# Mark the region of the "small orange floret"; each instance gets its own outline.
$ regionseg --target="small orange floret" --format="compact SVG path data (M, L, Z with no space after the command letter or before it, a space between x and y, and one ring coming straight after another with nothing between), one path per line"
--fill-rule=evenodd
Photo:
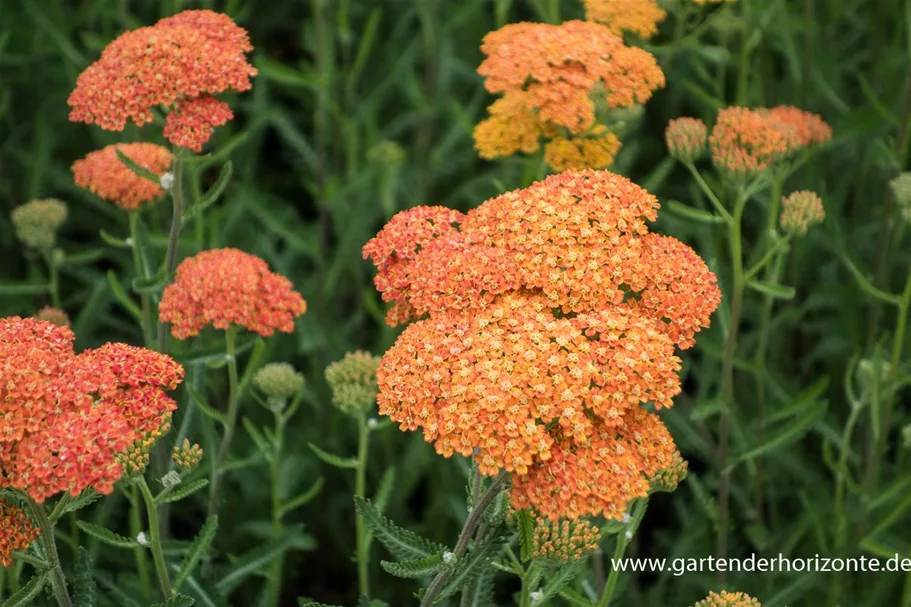
M779 121L764 111L738 107L729 107L719 111L716 124L712 131L709 141L714 163L718 168L735 177L751 177L766 170L797 147L797 134L795 128Z
M161 320L171 324L172 335L180 340L195 336L207 325L224 331L233 325L243 327L264 336L271 336L275 331L292 332L294 328L294 319L306 311L306 302L293 288L292 283L285 277L270 271L266 262L258 257L233 248L204 251L185 260L178 266L174 282L165 288L159 310Z
M40 530L23 509L10 503L0 497L0 563L5 567L11 567L13 563L11 556L13 552L26 549L40 536Z
M175 145L188 148L199 153L206 142L210 139L215 127L223 125L233 118L233 113L227 104L211 96L204 96L184 101L180 100L176 102L174 110L168 115L163 132L164 137Z
M587 19L604 24L617 34L629 33L637 35L647 39L658 33L657 24L664 20L666 13L655 0L583 0Z
M160 185L138 175L125 165L116 154L118 150L138 165L159 176L167 172L172 162L172 155L169 150L161 146L149 143L137 143L115 144L90 153L84 158L73 163L72 169L76 185L90 191L98 196L115 204L121 208L130 211L138 209L142 204L154 201L166 192Z
M620 142L616 135L601 125L597 125L593 130L593 136L567 138L563 137L555 137L548 142L545 147L545 160L549 166L560 172L570 169L604 169L609 167L613 162L621 146Z
M585 519L575 521L566 519L554 521L538 516L535 521L533 539L533 558L552 559L562 561L577 561L597 550L600 542L601 536L600 529L590 521Z
M487 108L490 116L475 127L473 134L476 148L482 158L489 159L511 155L520 151L527 154L537 151L540 146L539 140L542 135L542 129L535 114L528 101L526 92L514 91L506 94Z
M244 56L252 50L247 32L225 15L206 10L192 10L161 20L157 24L124 33L106 47L99 58L78 76L76 87L67 100L71 108L70 120L96 124L106 130L122 130L129 120L140 126L153 120L152 110L158 106L174 106L178 100L186 101L231 90L244 91L251 89L250 78L257 73ZM226 116L221 109L219 117Z

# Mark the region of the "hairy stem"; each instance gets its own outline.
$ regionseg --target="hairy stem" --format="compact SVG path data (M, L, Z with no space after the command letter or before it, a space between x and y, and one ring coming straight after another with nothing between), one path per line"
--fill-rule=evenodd
M165 262L165 278L168 282L173 275L177 260L177 252L182 220L185 204L183 191L184 187L183 179L184 171L184 163L178 152L174 157L172 168L173 176L173 181L171 189L172 205L173 210ZM168 345L168 330L167 323L158 322L158 352L167 353Z
M135 539L142 530L141 516L142 512L140 497L136 487L132 486L127 489L129 496L130 505L129 520L131 534ZM145 549L141 546L134 548L134 554L138 573L143 594L147 596L150 592L150 579Z
M356 556L358 573L359 593L369 597L369 558L367 542L367 533L363 517L355 513L356 525ZM364 416L362 414L358 419L359 434L358 439L358 452L355 485L355 496L365 497L367 456L369 443L369 430Z
M280 475L283 451L283 440L286 419L280 410L273 410L275 421L274 426L273 449L270 461L270 479L272 500L271 504L272 536L273 542L281 539L283 531L281 507L281 492ZM279 554L273 561L270 567L270 572L267 590L267 599L266 606L271 607L278 607L281 596L284 554Z
M47 515L44 505L36 503L28 494L23 494L33 518L40 528L40 540L45 551L47 560L50 565L50 580L53 593L59 607L72 607L72 602L67 587L66 579L61 566L54 536L54 528Z
M209 506L208 512L210 516L217 514L218 508L218 502L221 485L222 468L227 459L236 426L239 406L238 374L236 356L236 328L232 326L227 329L225 334L227 366L228 370L229 386L227 417L227 421L217 454L211 484Z
M139 245L138 231L139 215L139 210L129 212L129 218L130 240L136 276L142 279L147 278L147 274L145 266L143 262ZM144 341L147 347L151 348L154 347L153 329L155 322L150 298L147 293L142 293L141 298L142 321L141 325Z
M143 476L137 476L136 482L145 504L148 518L149 530L149 547L152 553L160 590L162 598L166 601L174 595L163 550L158 515L158 510L151 492Z

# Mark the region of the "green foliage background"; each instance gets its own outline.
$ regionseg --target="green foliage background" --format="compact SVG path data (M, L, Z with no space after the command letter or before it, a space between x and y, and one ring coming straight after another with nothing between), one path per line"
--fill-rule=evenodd
M308 441L336 454L354 454L357 427L330 405L322 370L355 347L381 354L394 340L360 248L394 212L419 204L440 204L465 210L506 189L528 184L538 170L538 160L480 161L472 146L471 132L491 100L476 73L483 34L511 21L565 19L582 15L575 0L368 0L256 1L0 0L0 315L31 315L48 300L24 285L45 281L43 266L17 245L8 212L32 198L54 196L69 201L71 214L59 240L68 257L62 276L63 305L73 318L78 350L116 339L140 344L140 331L120 308L105 275L112 268L128 288L132 270L129 252L104 246L98 230L126 237L126 214L74 186L68 166L87 152L115 141L159 140L154 128L113 133L68 121L66 100L77 76L115 35L190 7L225 11L250 32L258 74L252 91L230 100L238 118L216 133L210 166L199 174L202 186L215 180L220 161L232 159L236 175L225 195L181 240L180 257L227 244L261 256L275 270L290 277L311 306L293 335L268 339L265 359L294 363L308 379L307 402L290 427L291 450L282 482L291 496L322 476L326 483L315 500L288 521L306 525L286 563L285 602L304 594L329 603L355 603L353 474L324 465L305 447ZM667 158L662 129L672 117L692 115L712 122L718 106L790 104L819 113L834 127L835 142L791 179L785 190L814 189L824 198L828 221L796 244L784 277L798 295L776 307L768 369L757 378L747 356L738 367L739 422L732 436L735 456L761 444L750 416L757 381L765 382L778 424L764 436L785 438L762 455L767 514L760 521L750 495L757 459L734 468L732 555L831 556L833 480L823 453L838 445L849 407L843 384L853 355L870 356L895 321L893 311L876 305L856 285L838 256L844 250L886 290L900 290L911 256L895 235L886 183L908 163L911 104L911 25L905 0L740 0L700 40L657 52L669 84L650 101L614 167L661 197L700 206L705 201L683 169ZM715 475L708 435L719 379L724 303L695 349L686 354L685 394L665 417L691 469L690 480L676 492L653 498L633 551L642 557L706 557L712 553ZM398 524L443 543L451 543L464 515L466 462L443 460L419 437L391 428L375 434L367 481L373 493L385 471L395 470L388 513ZM848 497L854 554L908 554L908 469L889 466L877 494ZM216 546L227 555L243 555L268 537L268 491L262 462L232 473ZM748 574L730 575L730 587L750 592L769 607L817 604L828 590L827 574ZM624 579L623 605L689 605L715 586L712 573L693 573L680 577L653 574ZM905 580L901 574L849 574L840 600L843 605L897 605ZM722 230L691 225L664 211L657 228L692 244L727 284ZM226 390L221 374L207 370L204 357L219 348L211 335L174 350L188 369L187 384L217 396ZM373 568L374 593L394 605L408 604L413 585ZM186 502L174 514L172 536L188 540L202 524L205 507ZM185 420L191 401L181 389L177 424L211 451L213 438L198 419ZM163 256L170 211L165 203L147 216L153 247ZM125 526L122 503L111 497L91 512L113 529ZM742 353L756 348L756 299L746 307ZM96 568L118 573L121 557L90 543ZM252 577L233 594L233 604L252 604L261 582ZM757 201L747 211L748 240L758 237L765 218ZM232 457L239 460L256 452L250 437L240 432ZM900 403L893 421L891 449L899 450L898 428L909 419ZM268 423L267 414L248 402L242 413L257 425ZM864 462L860 434L847 461L855 469ZM502 605L516 588L502 577ZM673 23L668 23L657 43L669 41ZM374 547L374 565L387 555Z

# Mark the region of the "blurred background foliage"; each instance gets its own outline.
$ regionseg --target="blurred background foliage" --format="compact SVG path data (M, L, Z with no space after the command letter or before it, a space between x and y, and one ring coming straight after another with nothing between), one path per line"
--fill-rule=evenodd
M113 339L141 343L140 331L118 304L105 273L113 269L128 289L132 269L128 250L105 247L98 231L125 238L127 215L73 185L69 165L84 154L109 143L159 139L154 128L113 133L68 121L66 99L78 75L114 36L187 8L207 8L228 13L250 32L258 74L252 91L229 100L238 118L217 131L210 160L200 168L200 185L213 182L224 159L232 159L236 176L220 202L183 233L179 256L226 244L262 256L274 270L290 277L311 306L293 335L269 338L264 359L291 362L307 375L307 403L289 429L290 458L284 472L289 496L325 477L320 495L292 518L306 527L286 561L285 603L303 594L328 603L355 603L353 475L321 463L306 447L308 441L346 457L356 450L356 426L331 406L322 370L356 347L380 354L395 340L360 249L396 211L425 203L466 210L503 191L528 184L539 171L539 160L480 161L470 135L491 100L476 73L482 36L506 23L582 17L576 0L336 0L258 1L0 0L0 314L30 315L49 301L31 285L45 281L43 264L27 255L14 237L8 213L31 198L55 196L70 202L70 216L58 241L68 257L62 271L63 306L72 317L80 350ZM857 289L839 256L842 249L884 289L899 290L911 259L908 249L899 247L886 182L908 165L911 106L911 45L906 0L745 0L711 10L699 37L680 38L672 18L650 44L667 75L668 85L648 103L613 167L661 197L699 206L705 202L683 169L667 158L662 131L670 118L690 115L712 122L719 106L792 104L821 114L834 128L835 142L788 181L785 191L814 188L826 202L827 223L796 244L784 276L798 296L777 306L766 370L756 374L749 360L738 361L738 407L751 408L757 382L766 382L772 414L787 428L803 429L762 455L766 487L765 513L755 511L750 493L756 462L734 469L732 555L832 556L832 474L823 451L837 445L849 409L842 383L853 355L870 356L895 317ZM665 417L691 469L690 479L675 493L654 498L636 541L635 556L708 557L712 551L715 483L708 430L718 386L724 312L719 309L712 326L685 358L685 394ZM386 512L401 525L442 542L451 542L464 516L466 462L437 457L420 437L388 428L374 435L367 492L375 493L385 472L393 490ZM217 546L229 555L245 553L269 536L265 463L254 462L230 475ZM871 525L895 515L874 539L881 553L908 552L911 530L906 518L908 478L889 468L890 491L853 500L850 512L855 551ZM826 574L743 574L729 575L730 586L758 597L766 607L808 605L826 594ZM713 574L625 576L624 605L689 605L714 586ZM688 223L664 211L657 228L690 243L726 281L722 229ZM851 574L846 581L844 604L895 605L905 579L899 574ZM207 372L205 336L173 351L188 366L188 383L218 395L226 390L219 373ZM409 603L413 584L387 576L376 566L385 553L374 546L375 595L396 605ZM203 506L186 503L174 515L171 535L188 540L203 520ZM170 210L165 203L146 215L152 245L163 255ZM206 435L182 389L176 426L199 440ZM756 446L757 429L744 421L733 429L734 455ZM755 349L758 307L747 307L741 352ZM760 237L764 215L756 208L747 211L748 242ZM233 595L233 604L251 604L261 583L251 580ZM256 452L252 440L241 432L233 455L238 461ZM95 510L115 529L122 521L115 501ZM258 425L268 424L267 413L247 402L242 414ZM95 548L96 565L116 572L121 564ZM909 412L898 406L894 429L909 421ZM848 463L861 461L860 443ZM505 582L503 605L513 589Z

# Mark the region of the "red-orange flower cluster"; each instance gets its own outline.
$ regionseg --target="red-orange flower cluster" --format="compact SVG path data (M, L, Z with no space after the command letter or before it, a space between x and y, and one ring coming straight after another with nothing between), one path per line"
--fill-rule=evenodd
M629 33L637 35L647 39L658 33L657 24L665 19L667 12L661 8L655 0L583 0L586 12L586 19L604 24L617 34Z
M481 49L487 57L478 68L478 73L486 78L485 86L489 92L504 94L489 109L490 117L475 127L475 142L481 156L487 159L519 152L532 153L540 147L540 138L591 139L601 144L584 157L603 167L612 161L620 142L605 140L603 132L591 132L596 122L598 109L625 108L647 101L654 90L664 85L664 75L653 56L642 49L627 46L608 28L595 22L570 21L557 25L538 23L522 23L510 24L485 36ZM576 161L564 162L564 166L578 166L581 153L569 154ZM551 155L557 159L567 157L552 150ZM592 149L591 142L582 145Z
M266 262L258 257L233 248L204 251L183 261L177 268L175 281L165 288L159 308L160 320L171 324L171 332L175 338L184 339L197 335L207 325L223 331L235 325L266 336L271 336L275 331L292 332L294 328L294 319L306 311L306 303L287 278L270 271Z
M99 197L114 203L122 209L130 211L138 209L142 204L156 200L166 192L159 184L139 176L123 163L117 155L118 150L135 163L159 177L167 172L172 162L172 154L167 148L151 143L140 142L110 145L90 153L84 158L71 165L76 185L90 191Z
M72 349L73 334L68 328L37 320L13 317L0 320L0 415L4 420L0 433L0 486L24 490L39 503L64 490L76 495L88 487L107 494L123 472L118 457L147 434L154 434L170 423L170 414L177 406L163 391L174 389L183 377L183 368L167 356L152 351L123 344L110 344L76 355Z
M832 129L819 115L791 106L778 106L767 110L767 114L782 125L793 128L795 132L796 142L799 147L807 147L813 145L823 144L832 140Z
M606 171L568 171L526 188L489 200L466 215L440 207L420 207L397 214L363 251L378 267L376 286L393 306L390 324L416 319L385 355L378 373L379 409L407 430L421 429L442 456L475 454L481 472L492 476L502 469L513 473L513 503L518 507L529 506L550 519L591 515L621 516L628 500L648 494L648 477L671 464L674 444L658 418L640 407L645 403L667 408L680 390L675 344L688 348L721 299L714 276L693 251L677 240L648 233L646 222L656 219L658 200L628 180Z
M224 123L230 116L230 111L213 103L211 96L231 90L244 91L251 89L250 78L258 72L247 61L245 54L253 50L247 32L226 15L206 10L189 10L159 21L154 25L124 33L109 44L98 59L78 77L76 87L69 97L70 120L96 124L106 130L122 130L129 120L140 126L153 120L152 109L158 106L175 108L179 116L169 119L167 137L175 144L197 149L208 140L212 126ZM206 119L203 112L216 112Z
M13 563L11 556L14 551L27 549L29 545L37 539L40 533L39 529L23 509L10 503L0 497L0 563L5 567L11 567Z

